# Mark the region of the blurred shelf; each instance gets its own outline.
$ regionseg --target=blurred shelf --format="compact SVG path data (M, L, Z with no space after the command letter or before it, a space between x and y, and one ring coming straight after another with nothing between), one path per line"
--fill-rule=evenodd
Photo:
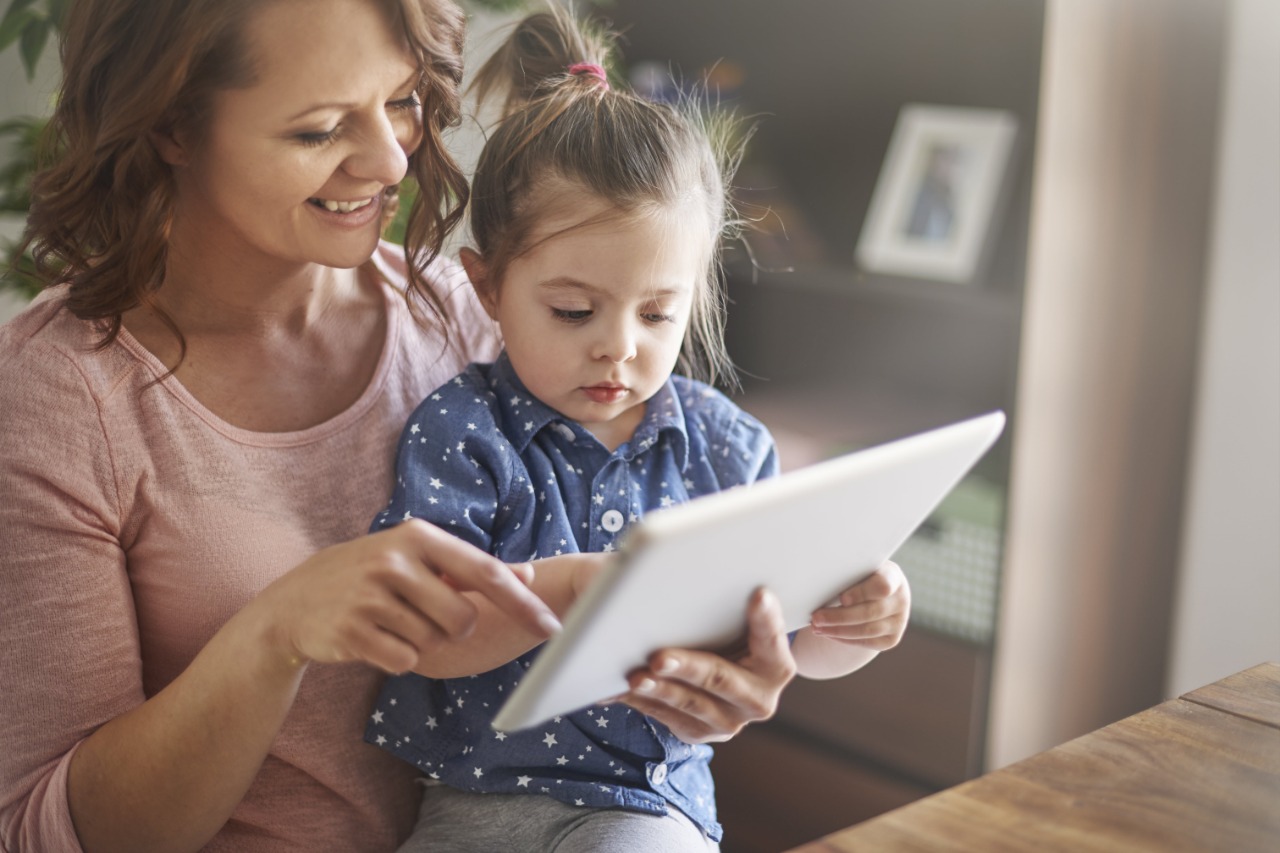
M798 291L824 296L890 304L896 307L964 315L965 319L986 320L999 324L1018 324L1021 316L1021 297L1011 289L988 283L962 284L871 273L851 267L798 267L793 270L771 271L755 270L739 264L726 266L731 290L761 288Z
M991 408L966 397L948 397L937 394L909 394L901 389L863 382L837 387L825 382L804 386L792 384L779 388L751 384L735 401L769 428L777 441L784 471L797 468L837 455L982 414Z

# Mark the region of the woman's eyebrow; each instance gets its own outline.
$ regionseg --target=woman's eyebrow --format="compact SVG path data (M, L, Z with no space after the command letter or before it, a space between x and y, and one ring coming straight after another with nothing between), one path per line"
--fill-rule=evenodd
M351 102L333 101L335 102L325 102L312 105L287 120L291 123L298 121L316 112L331 110L348 111L356 108L358 104ZM396 91L407 89L411 86L415 89L422 76L421 72L415 70L404 82L397 87Z

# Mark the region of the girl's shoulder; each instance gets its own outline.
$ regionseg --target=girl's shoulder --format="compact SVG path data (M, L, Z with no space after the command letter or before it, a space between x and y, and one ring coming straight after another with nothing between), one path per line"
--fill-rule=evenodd
M723 392L707 383L677 374L673 374L671 380L687 418L728 422L740 421L749 424L761 424L756 418L741 408Z
M719 490L775 475L777 471L777 456L774 438L766 426L758 419L741 408L722 392L705 383L677 375L671 378L684 414L690 464L700 459L713 470Z

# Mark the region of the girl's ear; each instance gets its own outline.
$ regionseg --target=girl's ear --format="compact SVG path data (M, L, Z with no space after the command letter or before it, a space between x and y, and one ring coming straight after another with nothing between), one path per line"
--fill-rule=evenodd
M488 266L480 254L473 249L464 247L460 249L459 259L483 307L491 319L497 321L498 289L495 282L490 281L488 273Z

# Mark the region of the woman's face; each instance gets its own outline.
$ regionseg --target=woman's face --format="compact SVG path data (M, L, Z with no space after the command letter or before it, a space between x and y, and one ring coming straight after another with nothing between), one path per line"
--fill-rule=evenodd
M357 266L370 258L379 237L387 188L397 185L407 172L407 157L422 140L422 106L417 102L418 64L379 7L368 0L273 0L250 17L245 36L256 80L246 88L225 90L214 97L212 117L204 134L160 142L161 153L175 168L177 195L174 235L247 263L260 259L345 268Z

